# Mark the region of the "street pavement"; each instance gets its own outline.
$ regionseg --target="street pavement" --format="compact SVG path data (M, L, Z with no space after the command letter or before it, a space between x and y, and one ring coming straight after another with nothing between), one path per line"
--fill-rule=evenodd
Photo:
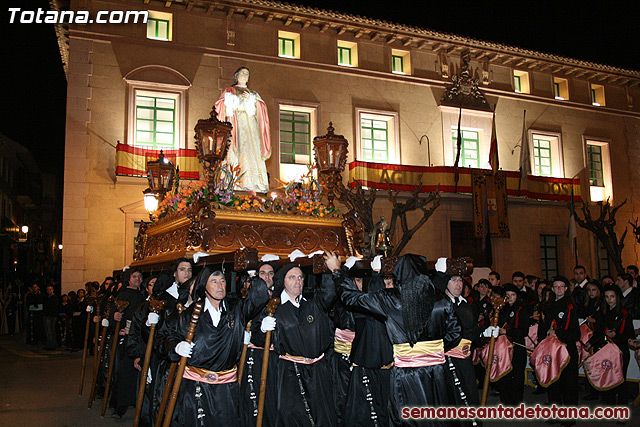
M131 426L133 422L134 408L130 408L122 419L111 417L112 410L108 410L104 419L100 415L102 400L95 400L92 410L87 408L92 376L93 357L87 357L83 396L78 395L82 352L71 353L61 350L48 352L25 344L24 334L13 336L0 336L0 427L27 427L108 426L114 427ZM546 394L534 395L532 387L525 387L525 401L530 407L538 403L543 405L547 398ZM577 426L598 426L615 425L615 421L579 420ZM628 426L637 426L640 419L640 407L632 407L631 418L627 423ZM507 426L515 421L484 421L483 426ZM530 426L549 426L542 421L524 420L516 423ZM500 402L496 395L489 395L488 406L495 406ZM581 406L588 403L592 408L598 404L581 400L585 393L580 390ZM633 392L633 396L637 395L638 385L633 382L629 387Z

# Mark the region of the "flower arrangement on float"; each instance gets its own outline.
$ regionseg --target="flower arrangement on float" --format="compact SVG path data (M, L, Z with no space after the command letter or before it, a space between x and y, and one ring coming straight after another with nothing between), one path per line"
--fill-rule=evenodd
M214 188L212 201L216 204L216 208L231 208L239 211L268 212L299 215L307 215L316 217L335 216L342 217L338 208L330 208L320 202L322 185L314 178L313 173L314 166L308 165L309 170L307 174L296 180L289 182L277 180L281 185L275 189L283 192L272 192L266 197L260 197L255 191L249 191L245 194L236 194L234 189L241 181L242 175L237 167L233 168L223 165L220 169L218 183ZM190 182L187 186L179 187L179 177L176 177L173 191L167 195L158 205L157 210L151 214L153 223L170 215L187 211L196 201L209 199L210 191L206 182L201 180Z

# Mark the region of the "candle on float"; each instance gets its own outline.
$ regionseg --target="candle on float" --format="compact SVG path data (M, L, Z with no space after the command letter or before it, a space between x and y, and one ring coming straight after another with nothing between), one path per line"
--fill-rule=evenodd
M333 166L333 150L330 150L329 155L329 166Z

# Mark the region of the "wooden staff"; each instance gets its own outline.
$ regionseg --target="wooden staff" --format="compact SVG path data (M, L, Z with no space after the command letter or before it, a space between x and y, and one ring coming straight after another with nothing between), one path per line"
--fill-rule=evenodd
M187 362L187 357L181 357L178 366L175 379L172 390L171 397L168 403L167 411L164 418L163 427L169 427L171 423L172 417L175 407L181 382ZM194 335L196 326L199 320L203 305L202 301L195 304L195 305L187 335L186 342L191 343Z
M249 344L244 344L243 347L239 364L238 371L238 381L239 385L241 385L244 367L245 362L247 353L248 345ZM246 332L250 332L252 323L253 322L249 321L246 327Z
M89 312L87 312L86 324L84 341L81 373L79 389L79 395L82 395L83 391L83 387L85 374L86 361L88 340L89 336L90 324L91 317ZM90 306L94 303L92 301L88 301L88 306Z
M88 408L91 408L95 397L95 392L98 374L100 365L100 361L102 356L105 344L107 331L107 327L103 327L98 346L98 336L97 332L95 337L96 341L94 355L94 366L92 386L89 398ZM106 309L107 314L110 310L112 305L115 300L115 297L108 297L110 298L107 300ZM98 314L98 322L96 322L96 332L98 331L98 327L101 320Z
M117 346L119 339L119 335L121 322L119 319L116 323L111 349L110 359L107 376L105 390L103 398L103 402L101 412L101 416L104 417L108 404L111 381L117 348ZM119 300L115 302L116 306L116 311L120 313L126 309L129 305L129 301Z
M136 407L133 424L134 427L138 427L140 419L143 404L146 385L151 356L153 349L153 343L156 326L156 324L151 324L146 349L144 363L142 368L141 377L137 399ZM158 314L165 308L166 302L165 300L160 300L150 296L149 300L150 312Z
M175 378L175 374L177 367L177 362L172 362L169 369L161 401L159 407L155 423L155 427L162 427L162 423L164 418L165 410L167 403L173 384ZM186 308L181 303L177 303L176 307L178 314L182 313Z
M264 406L266 395L266 385L270 355L271 337L271 331L266 332L263 354L260 388L260 392L258 404L258 412L256 424L256 427L260 427L262 426L264 411ZM280 298L274 297L269 302L267 306L267 314L269 317L273 317L280 303Z
M485 375L480 406L483 407L486 405L491 372L491 366L492 364L496 338L492 334L490 340L488 358L485 367ZM502 298L494 295L491 300L494 311L494 315L491 322L491 326L496 327L498 323L498 319L500 311L506 303L506 297Z

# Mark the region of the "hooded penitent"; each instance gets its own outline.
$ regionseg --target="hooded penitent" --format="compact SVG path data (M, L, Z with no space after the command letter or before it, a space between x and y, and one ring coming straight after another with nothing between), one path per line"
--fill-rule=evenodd
M412 254L407 254L400 258L393 270L401 296L403 321L410 344L412 345L419 341L422 333L427 327L433 307L435 296L435 289L433 284L427 274L426 261L425 257Z

